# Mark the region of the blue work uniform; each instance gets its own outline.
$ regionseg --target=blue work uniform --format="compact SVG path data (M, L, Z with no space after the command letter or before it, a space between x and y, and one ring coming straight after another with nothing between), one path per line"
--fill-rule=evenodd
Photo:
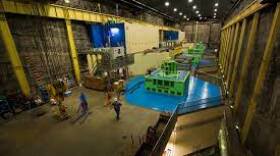
M113 105L114 106L114 110L115 110L117 116L116 117L117 120L119 120L120 110L120 108L122 104L120 102L117 101L113 102L112 106Z

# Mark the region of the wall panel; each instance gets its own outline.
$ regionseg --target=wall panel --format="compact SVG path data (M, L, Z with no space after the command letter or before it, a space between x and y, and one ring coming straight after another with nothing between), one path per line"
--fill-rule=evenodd
M185 32L181 31L179 31L179 37L178 41L180 42L184 40L185 40Z
M125 25L126 35L126 40L127 52L130 53L134 53L143 51L147 49L150 49L154 47L159 47L159 28L154 26L141 24L137 23L127 23L126 21Z
M159 67L162 61L168 57L169 55L169 53L165 52L161 53L146 53L148 54L139 53L135 54L134 57L135 61L134 64L130 65L129 67L129 71L134 75L136 75L145 74L147 70L148 69L152 67Z

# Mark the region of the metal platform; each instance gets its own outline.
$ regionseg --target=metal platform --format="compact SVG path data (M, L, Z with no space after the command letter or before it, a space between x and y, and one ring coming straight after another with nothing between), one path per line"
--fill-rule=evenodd
M126 87L125 98L128 103L134 105L162 112L173 112L177 105L180 104L182 105L182 109L179 113L186 113L215 106L220 105L221 95L220 87L216 85L202 80L192 76L190 77L188 90L185 91L189 94L182 96L175 96L156 93L150 92L144 89L144 76L138 76L133 78L127 83Z

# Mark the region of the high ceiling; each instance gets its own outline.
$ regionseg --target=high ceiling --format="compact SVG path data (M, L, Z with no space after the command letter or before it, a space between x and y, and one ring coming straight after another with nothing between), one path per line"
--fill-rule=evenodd
M236 0L137 0L137 1L147 5L154 8L179 20L185 19L186 20L197 20L214 19L214 9L217 9L215 19L220 19L224 17L228 12L231 8ZM170 5L168 6L164 5L167 1ZM175 7L177 9L177 11L173 11ZM200 16L197 14L201 14L201 18L197 17ZM196 9L193 9L193 6L196 6ZM198 9L199 13L195 13ZM215 6L216 3L218 3L218 6ZM182 14L180 17L180 12L182 12Z

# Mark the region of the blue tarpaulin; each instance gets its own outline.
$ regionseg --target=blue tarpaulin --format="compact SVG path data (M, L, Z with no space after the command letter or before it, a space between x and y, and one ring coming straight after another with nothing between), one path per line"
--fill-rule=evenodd
M118 23L114 24L104 24L106 25L100 24L94 24L90 25L89 30L90 28L90 38L92 43L92 47L95 48L99 48L108 46L109 47L115 47L124 46L125 48L125 30L124 23Z
M124 46L125 48L125 30L124 23L118 23L116 24L107 24L106 27L106 33L108 38L107 39L107 43L110 43L110 46L113 47L117 47Z
M92 24L92 26L91 24L89 28L90 32L89 30L90 34L90 37L93 49L94 48L98 48L105 47L105 39L104 26L101 24Z
M178 40L179 36L179 35L178 31L164 31L164 40L168 41L169 40Z

